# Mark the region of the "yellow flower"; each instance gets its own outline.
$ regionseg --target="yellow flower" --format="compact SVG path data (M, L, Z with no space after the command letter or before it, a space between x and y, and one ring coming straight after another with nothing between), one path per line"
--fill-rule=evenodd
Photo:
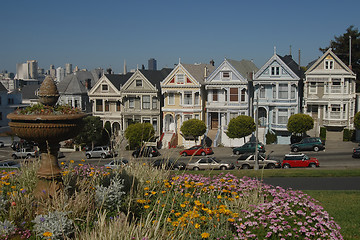
M202 203L200 201L196 200L195 199L194 204L198 206L202 205Z
M228 218L228 222L235 222L235 219L233 218Z
M167 222L172 222L171 218L167 218Z
M146 191L150 189L147 187L144 188L145 192Z
M61 165L64 165L66 163L62 162L61 161Z
M70 163L74 163L74 160L70 160Z
M151 206L148 205L145 205L144 208L147 209Z
M160 192L163 194L164 194L167 192L165 191Z
M220 199L223 197L220 195L218 195L217 198Z
M85 160L83 159L80 161L85 162Z
M152 191L151 194L154 195L158 192Z
M201 236L203 239L208 238L209 238L210 234L205 232L201 234Z
M83 164L78 164L79 166L83 166Z
M186 205L185 204L181 204L179 205L183 208L185 208Z
M53 234L50 232L44 232L43 235L45 237L51 237Z
M17 187L15 186L11 186L12 189L15 189Z
M196 223L195 226L196 229L199 229L200 228L200 224Z
M181 214L182 213L178 212L176 213L175 214L176 218L177 217L181 215Z

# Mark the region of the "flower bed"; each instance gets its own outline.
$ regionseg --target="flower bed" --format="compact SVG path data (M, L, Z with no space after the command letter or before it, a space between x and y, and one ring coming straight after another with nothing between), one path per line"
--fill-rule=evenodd
M170 172L154 169L146 164L132 163L126 167L114 170L87 165L84 160L83 164L75 165L71 161L63 174L64 190L56 198L38 202L33 198L31 193L35 183L35 166L25 168L19 172L1 172L0 193L0 233L5 239L20 233L27 239L63 239L67 237L75 239L244 239L342 239L338 226L318 202L300 191L287 190L264 184L255 179L245 178L239 179L230 174L220 174L215 177L206 177L199 175L183 174L171 177ZM35 211L41 207L44 212L40 215Z
M40 103L29 106L23 109L18 109L14 112L15 114L24 115L53 115L72 114L77 114L82 113L81 110L77 108L73 108L72 106L68 105L64 105L46 106Z

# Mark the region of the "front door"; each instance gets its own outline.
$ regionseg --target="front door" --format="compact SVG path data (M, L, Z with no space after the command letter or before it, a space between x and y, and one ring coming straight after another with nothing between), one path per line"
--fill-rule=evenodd
M218 124L219 120L218 113L214 112L212 112L211 115L211 129L216 129L218 128Z

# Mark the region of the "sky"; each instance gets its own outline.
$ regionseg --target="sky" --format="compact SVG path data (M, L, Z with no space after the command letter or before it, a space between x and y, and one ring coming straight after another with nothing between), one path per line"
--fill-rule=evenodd
M335 36L342 35L351 24L359 28L360 18L360 1L356 0L311 0L295 1L287 0L259 1L223 0L219 1L207 0L183 0L179 1L165 0L130 0L101 0L69 0L56 1L42 0L1 0L0 27L2 33L0 39L0 71L16 72L16 64L36 59L40 68L49 69L51 64L64 68L66 63L72 63L73 67L85 68L89 70L100 67L104 69L111 67L115 73L122 73L125 60L128 71L144 64L147 69L148 59L155 58L159 69L166 67L172 67L180 61L184 63L209 63L212 58L217 66L226 58L237 60L247 59L253 60L257 67L261 68L273 54L276 46L276 53L282 56L290 54L290 45L294 60L298 61L299 55L297 51L301 50L301 65L305 66L310 62L322 55L318 47L327 47Z

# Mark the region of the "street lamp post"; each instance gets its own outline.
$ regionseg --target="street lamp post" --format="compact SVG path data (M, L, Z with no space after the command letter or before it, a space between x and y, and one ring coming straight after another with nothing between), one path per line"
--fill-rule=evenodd
M260 86L258 89L256 101L256 105L255 120L256 129L255 132L255 136L256 140L255 141L255 161L254 170L259 170L258 153L258 110L259 100L259 96Z

